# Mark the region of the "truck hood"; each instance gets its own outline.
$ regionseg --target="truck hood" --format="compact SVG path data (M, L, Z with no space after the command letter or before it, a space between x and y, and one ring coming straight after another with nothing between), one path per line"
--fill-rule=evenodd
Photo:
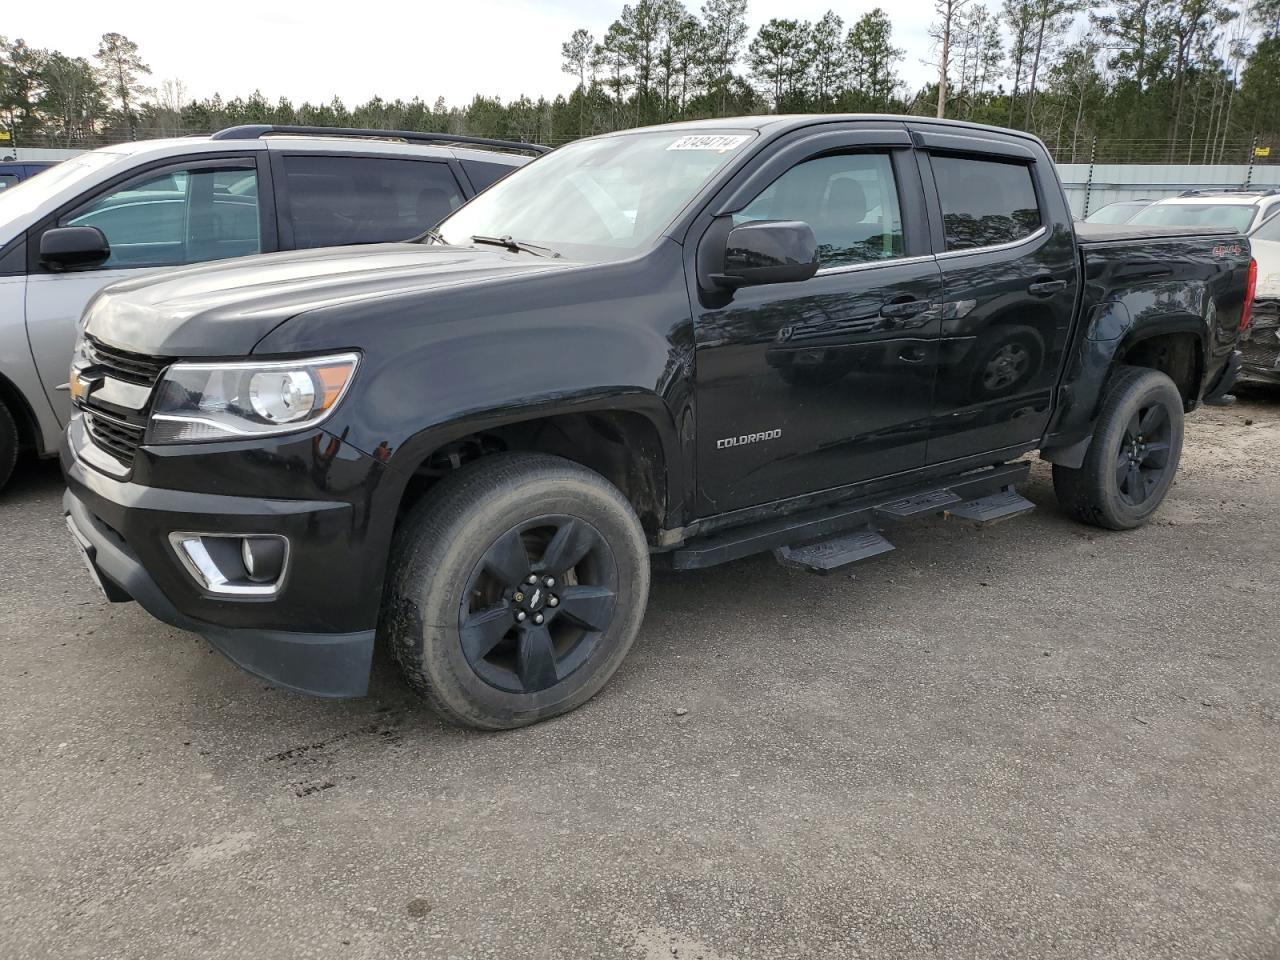
M280 323L303 312L360 300L416 294L438 288L555 271L579 264L573 261L510 253L500 248L394 243L262 255L152 274L107 286L91 303L85 312L85 332L117 348L151 356L241 356L249 353L257 342Z

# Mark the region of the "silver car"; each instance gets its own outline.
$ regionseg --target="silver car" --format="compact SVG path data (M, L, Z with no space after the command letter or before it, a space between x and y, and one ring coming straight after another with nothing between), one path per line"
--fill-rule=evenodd
M255 125L227 129L208 136L143 142L103 148L65 161L38 176L0 193L0 487L8 480L20 448L54 456L71 408L67 382L77 323L86 305L105 285L147 271L257 253L406 240L424 233L471 197L547 148L532 144L451 135Z

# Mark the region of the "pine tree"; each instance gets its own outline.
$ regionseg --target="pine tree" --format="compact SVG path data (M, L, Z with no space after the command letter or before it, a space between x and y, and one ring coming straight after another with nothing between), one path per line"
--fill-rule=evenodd
M151 89L141 82L140 76L150 74L150 69L140 57L137 44L118 33L105 33L102 38L96 55L107 87L119 106L131 139L137 138L136 106L139 100L150 93Z
M774 112L782 112L784 105L792 105L803 92L810 42L811 25L794 20L772 19L763 25L749 46L747 61L751 72L772 99Z
M723 115L727 110L730 93L734 86L734 71L748 33L746 18L747 0L706 0L701 9L701 20L704 37L703 63L704 86L717 105L718 112Z

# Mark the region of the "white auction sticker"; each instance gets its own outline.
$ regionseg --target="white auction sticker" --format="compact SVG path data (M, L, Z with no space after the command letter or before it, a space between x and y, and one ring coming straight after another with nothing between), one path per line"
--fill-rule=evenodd
M750 135L691 135L680 138L668 146L666 150L710 150L720 152L726 152L735 149L743 143L750 139Z

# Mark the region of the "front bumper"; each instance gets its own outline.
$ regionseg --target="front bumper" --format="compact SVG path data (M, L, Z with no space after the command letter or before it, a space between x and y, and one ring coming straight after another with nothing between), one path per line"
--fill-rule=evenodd
M367 690L375 634L382 565L366 553L376 549L359 505L340 500L268 499L164 488L109 477L89 465L77 452L88 441L76 418L69 427L62 460L68 486L63 502L68 524L110 601L135 600L156 619L201 635L239 666L282 687L318 696L362 696ZM184 568L167 536L178 530L236 534L271 533L289 537L295 555L278 595L271 597L233 598L208 594ZM286 471L271 488L273 498L288 492L311 493ZM383 468L370 460L366 465L372 480L358 488L370 491ZM205 464L217 478L217 466Z

